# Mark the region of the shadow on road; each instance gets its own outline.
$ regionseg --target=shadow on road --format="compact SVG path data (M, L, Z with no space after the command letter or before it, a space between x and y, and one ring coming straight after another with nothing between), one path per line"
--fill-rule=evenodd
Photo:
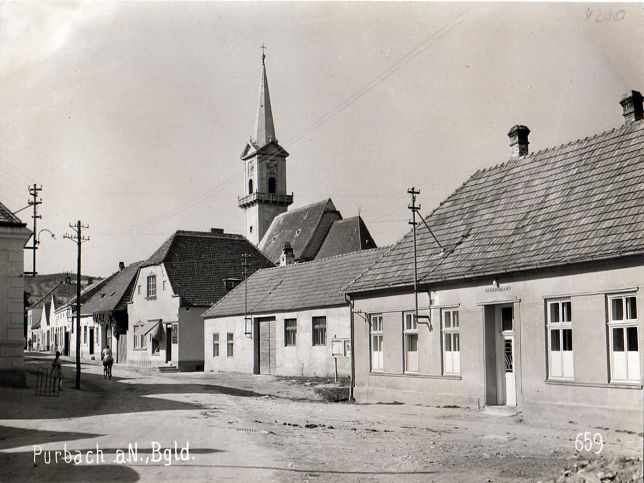
M60 441L69 442L67 441L91 438L102 436L101 434L74 432L63 432L47 430L41 430L20 428L5 426L0 426L0 450L9 448L13 448L35 444L43 444Z

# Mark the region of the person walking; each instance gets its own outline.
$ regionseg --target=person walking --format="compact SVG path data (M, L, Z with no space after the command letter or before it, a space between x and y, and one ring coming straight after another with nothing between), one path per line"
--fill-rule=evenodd
M52 363L52 376L54 380L54 385L58 384L58 390L62 392L62 377L63 379L62 370L62 366L60 357L61 353L58 351L56 351L55 359Z

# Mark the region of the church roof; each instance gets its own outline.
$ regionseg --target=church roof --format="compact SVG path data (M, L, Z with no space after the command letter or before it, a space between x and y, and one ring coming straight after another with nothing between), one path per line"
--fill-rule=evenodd
M361 217L356 216L348 219L337 220L333 223L321 247L316 256L316 259L325 258L365 249L376 248L377 246Z
M26 227L26 225L6 207L0 202L0 226Z
M276 139L269 92L268 84L264 59L262 59L261 76L255 131L254 143L258 148Z
M502 164L477 172L424 219L445 249L441 250L422 223L418 229L417 240L418 279L421 284L532 269L644 254L644 121L639 120L606 132L510 160ZM410 286L413 282L413 240L410 232L369 270L347 288L350 293L399 286Z
M208 232L190 231L177 231L147 260L142 264L140 268L163 263L169 278L174 293L181 297L182 306L209 306L227 293L224 280L229 279L244 280L244 268L242 264L242 254L246 253L250 255L246 273L249 275L260 269L274 266L254 245L241 235L223 233L223 231Z
M296 209L290 210L275 217L257 247L274 263L278 263L285 243L289 242L293 249L295 260L310 260L314 259L329 230L332 223L337 220L341 220L342 216L335 207L330 198L322 201Z
M254 273L247 281L247 288L243 282L203 314L205 318L218 317L244 314L244 302L246 293L248 313L264 313L287 312L311 308L341 306L348 304L340 288L371 266L384 253L386 249L373 249L355 252L325 259L260 270Z

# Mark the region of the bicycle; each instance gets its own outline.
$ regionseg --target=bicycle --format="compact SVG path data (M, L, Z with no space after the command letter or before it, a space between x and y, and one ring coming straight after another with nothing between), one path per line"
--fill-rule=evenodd
M113 361L109 359L107 359L103 361L104 371L104 378L106 379L110 379L111 381L112 375L112 369Z

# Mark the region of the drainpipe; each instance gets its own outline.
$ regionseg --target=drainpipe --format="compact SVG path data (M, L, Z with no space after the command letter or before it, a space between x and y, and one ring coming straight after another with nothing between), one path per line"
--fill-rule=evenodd
M350 363L350 380L349 397L349 401L355 401L354 395L355 377L355 367L354 344L354 306L353 302L347 294L345 294L345 299L350 307L350 348L351 352Z

